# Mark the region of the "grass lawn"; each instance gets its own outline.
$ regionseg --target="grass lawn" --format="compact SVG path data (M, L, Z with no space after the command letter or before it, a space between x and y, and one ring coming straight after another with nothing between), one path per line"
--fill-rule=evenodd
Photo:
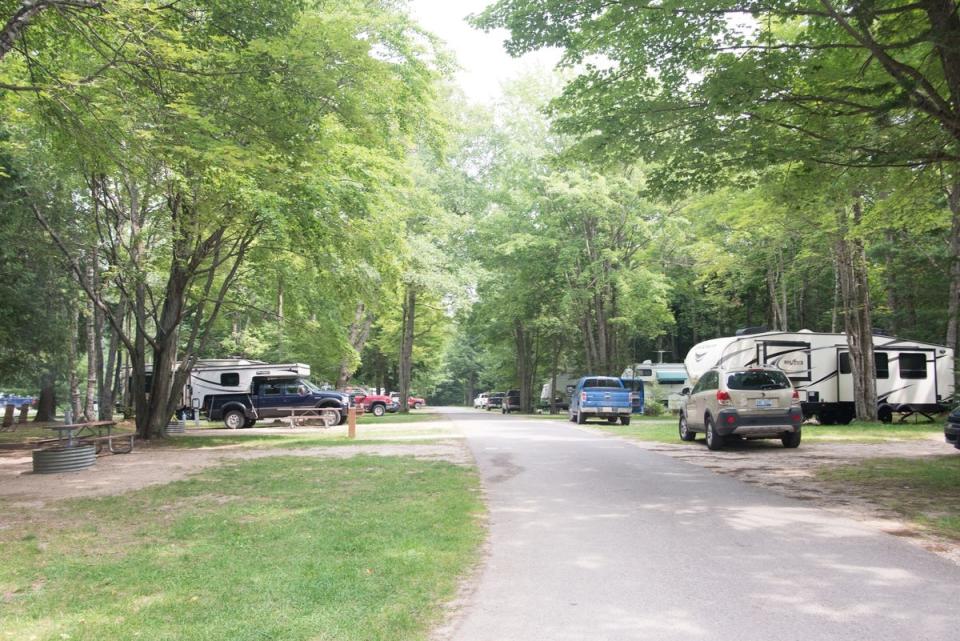
M0 640L56 640L245 641L249 640L374 641L422 640L441 614L441 604L455 594L458 578L476 561L484 530L478 516L483 511L475 473L448 463L418 461L412 458L360 457L343 460L280 457L233 463L185 480L120 496L62 502L56 511L39 512L4 532L0 544Z
M901 514L906 518L940 534L960 540L960 455L947 455L940 457L925 459L869 459L854 465L826 468L818 470L818 479L840 486L846 491L861 495Z
M856 422L846 426L840 425L829 426L803 425L803 443L834 442L865 443L890 441L927 439L933 437L942 438L943 426L940 422L932 423L906 424L860 423ZM685 443L678 438L678 417L633 417L629 426L611 425L592 420L587 425L612 433L639 440L690 445L695 443ZM696 444L702 446L703 435L701 433Z

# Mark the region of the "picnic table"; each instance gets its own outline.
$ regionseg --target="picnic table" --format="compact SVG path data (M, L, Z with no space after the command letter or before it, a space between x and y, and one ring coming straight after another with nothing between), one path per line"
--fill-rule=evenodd
M58 447L72 448L82 444L94 444L96 448L96 453L100 453L105 442L110 452L115 454L132 452L134 445L135 433L117 433L113 431L116 425L115 421L95 421L84 423L57 425L46 428L58 433L58 437L44 442L45 444L56 443ZM117 447L113 444L115 440L128 442L125 446Z

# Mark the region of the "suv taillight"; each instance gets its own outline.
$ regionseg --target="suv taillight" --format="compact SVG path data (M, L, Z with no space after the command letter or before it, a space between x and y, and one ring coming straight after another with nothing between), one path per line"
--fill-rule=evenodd
M718 390L716 394L717 401L721 405L727 405L731 403L731 398L730 394L726 391L722 390Z

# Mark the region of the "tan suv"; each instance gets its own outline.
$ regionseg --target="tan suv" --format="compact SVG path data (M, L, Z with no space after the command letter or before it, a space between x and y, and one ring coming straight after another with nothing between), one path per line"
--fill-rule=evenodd
M741 369L712 369L703 374L692 390L684 390L684 399L679 421L679 435L683 441L694 441L697 432L705 432L708 449L720 450L728 436L737 436L751 439L760 438L779 438L786 448L796 448L800 445L802 417L798 394L783 371L771 366Z

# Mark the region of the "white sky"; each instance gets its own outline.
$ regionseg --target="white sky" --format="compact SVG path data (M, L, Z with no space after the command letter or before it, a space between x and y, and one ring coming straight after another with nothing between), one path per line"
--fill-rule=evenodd
M488 33L472 28L465 20L466 16L479 12L495 0L409 0L411 14L423 27L445 41L448 47L455 55L461 69L456 78L466 95L471 101L489 104L501 97L501 86L503 82L520 74L522 70L529 68L552 68L560 58L559 50L543 50L530 53L518 59L513 58L507 54L502 45L507 36L506 30Z

